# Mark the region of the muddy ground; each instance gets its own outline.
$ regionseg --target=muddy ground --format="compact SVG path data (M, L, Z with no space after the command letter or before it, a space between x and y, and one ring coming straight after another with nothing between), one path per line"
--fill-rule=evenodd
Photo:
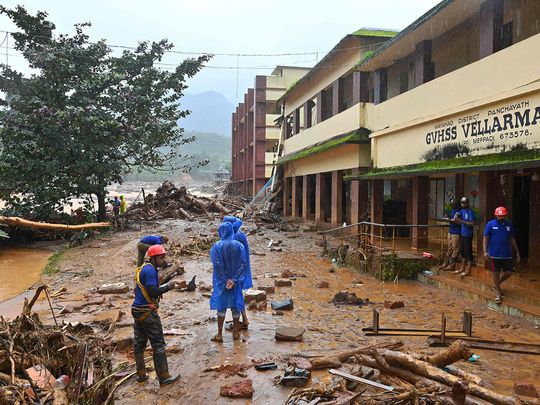
M286 269L305 277L296 277L292 287L280 287L269 297L267 311L249 311L250 326L248 331L243 331L241 340L233 342L231 333L224 331L224 344L209 341L216 331L216 315L209 310L209 301L200 290L193 292L170 292L165 295L160 312L165 329L179 328L181 335L166 336L171 371L181 373L180 382L160 389L155 379L139 385L132 379L119 389L115 398L117 404L224 404L231 403L282 404L292 388L274 386L273 377L283 374L285 363L280 359L294 353L319 354L392 340L388 337L365 337L360 328L371 325L373 307L380 309L381 327L440 328L441 311L446 313L449 329L460 329L462 311L472 311L474 336L495 339L519 340L539 343L540 333L532 324L494 312L483 306L417 282L381 283L366 274L360 274L348 268L339 268L331 274L331 261L321 257L321 249L316 243L322 238L314 232L280 232L260 227L258 232L249 237L254 284L273 284L273 279L265 277L265 273L280 273ZM120 233L103 235L78 247L67 250L60 265L60 273L49 283L53 291L65 286L67 294L54 300L55 308L76 304L90 294L91 289L105 283L124 282L133 285L137 240L145 234L165 234L171 236L174 242L187 243L193 235L217 233L218 218L213 220L194 222L168 220ZM498 392L511 394L514 381L537 384L540 379L540 357L484 351L476 351L482 357L476 363L462 362L459 367L483 377ZM132 360L129 346L132 333L130 314L131 294L107 295L105 303L87 307L59 317L66 321L85 321L114 319L121 310L124 314L111 338L128 347L118 352L118 361ZM250 363L253 359L273 359L281 365L278 370L262 372L249 368L245 373L252 379L255 392L252 400L229 400L219 396L219 385L240 380L241 376L226 377L213 372L203 372L206 368L227 363ZM189 280L197 274L197 283L211 284L211 266L208 255L174 257L187 271L179 278ZM303 343L275 342L274 331L278 325L296 325L306 328ZM354 292L361 298L369 298L371 304L361 307L345 306L337 307L330 302L335 293L344 289ZM405 344L405 349L425 353L438 351L427 346L425 337L399 337ZM270 300L293 297L295 308L282 316L272 315ZM3 314L16 314L22 301L18 298L0 306ZM392 310L383 307L384 300L402 300L406 307ZM38 303L39 314L49 323L53 320L43 300ZM282 241L282 252L270 251L267 246L270 239ZM327 371L314 372L313 382L330 380ZM329 289L315 288L316 283L323 280L329 282ZM256 228L249 221L244 226L245 232ZM363 284L352 284L360 279Z

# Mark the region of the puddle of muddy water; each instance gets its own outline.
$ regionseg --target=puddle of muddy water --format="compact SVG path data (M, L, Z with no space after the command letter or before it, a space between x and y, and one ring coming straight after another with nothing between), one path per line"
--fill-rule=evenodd
M48 258L52 254L51 250L30 248L8 247L3 247L0 251L0 267L2 271L0 275L0 302L13 298L40 281L43 270L47 263Z

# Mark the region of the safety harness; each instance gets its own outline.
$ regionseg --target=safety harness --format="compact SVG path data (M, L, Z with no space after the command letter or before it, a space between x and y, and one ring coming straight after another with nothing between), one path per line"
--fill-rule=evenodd
M136 283L140 290L148 305L144 306L144 311L141 306L133 309L138 312L143 312L141 316L134 319L139 322L143 322L153 311L157 311L159 306L159 298L155 299L151 298L147 291L145 287L140 280L140 274L144 266L150 263L142 263L144 264L136 268Z

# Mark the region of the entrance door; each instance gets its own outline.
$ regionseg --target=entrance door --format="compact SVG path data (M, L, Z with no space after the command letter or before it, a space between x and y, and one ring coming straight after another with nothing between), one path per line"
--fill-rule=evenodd
M530 202L530 186L531 176L514 176L513 183L513 198L512 221L515 230L516 240L522 260L526 263L529 253L529 224Z

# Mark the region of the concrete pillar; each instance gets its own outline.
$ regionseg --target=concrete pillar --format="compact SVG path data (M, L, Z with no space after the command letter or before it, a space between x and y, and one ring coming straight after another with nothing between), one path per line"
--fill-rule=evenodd
M304 174L302 184L303 182L303 187L302 194L303 192L302 205L302 212L304 221L307 222L311 220L312 212L311 213L310 197L312 192L311 188L311 184L309 180L309 176Z
M283 190L282 194L283 198L283 216L285 217L290 216L291 212L290 211L289 205L290 185L290 178L284 177L283 182Z
M304 129L310 128L311 127L312 119L312 113L313 103L310 99L308 101L304 103Z
M383 223L383 214L384 192L384 180L370 180L371 196L371 222L381 224ZM379 245L379 238L375 239L373 235L379 235L380 227L371 226L372 243Z
M343 179L343 175L341 171L332 171L331 197L331 224L337 227L341 225L343 218L342 199Z
M328 203L328 192L324 174L322 173L316 173L315 190L315 219L316 223L325 223L325 208Z
M292 218L296 220L300 219L300 195L301 191L299 188L299 176L295 176L291 178L292 182L291 193L291 204L292 202L291 210Z
M374 103L377 104L381 103L387 100L388 90L388 84L387 73L386 69L380 69L374 72Z
M413 206L412 209L413 225L428 225L429 199L429 176L416 176L412 178L412 202ZM412 227L412 249L421 249L428 246L428 242L427 238L428 234L428 229L424 227L422 228Z
M458 200L459 199L464 196L465 190L465 176L463 173L459 173L455 175L455 196Z
M480 6L480 12L479 29L480 33L479 46L479 57L480 59L490 55L502 49L502 36L503 18L504 0L487 0Z
M416 45L415 56L415 86L419 86L427 82L428 82L434 78L433 66L432 61L432 42L429 40L424 40Z
M353 72L353 105L354 105L360 102L369 102L368 78L369 76L367 72Z
M340 111L339 112L340 96L340 81L338 78L332 85L332 116L333 116L337 115Z
M293 134L298 134L300 131L301 124L300 121L300 109L298 108L294 110L293 115Z
M322 122L322 118L323 100L323 95L322 91L321 91L317 93L316 105L317 123L318 123Z

